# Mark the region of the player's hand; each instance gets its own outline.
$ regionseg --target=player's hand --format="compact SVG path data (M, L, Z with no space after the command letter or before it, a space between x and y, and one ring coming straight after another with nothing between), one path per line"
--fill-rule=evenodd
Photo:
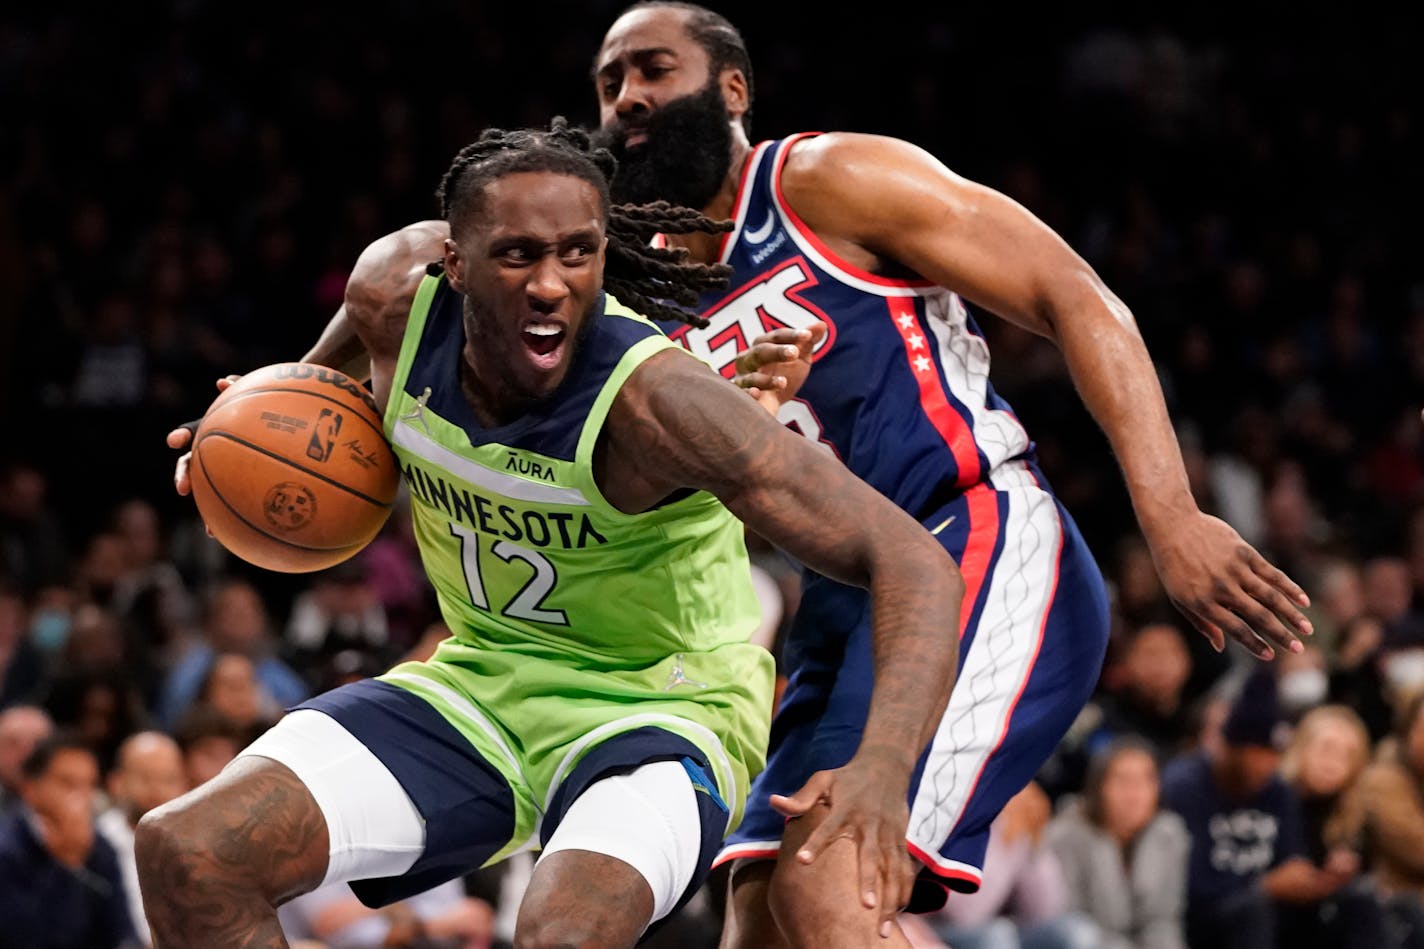
M774 415L784 403L795 397L810 371L812 350L826 337L828 329L825 323L817 322L803 329L782 328L758 336L749 348L736 356L734 383L746 390Z
M895 768L859 754L843 768L815 773L800 790L791 796L771 795L770 804L788 818L800 817L819 807L826 809L825 816L798 851L795 858L804 865L812 862L834 841L845 836L853 840L858 848L860 902L868 909L878 909L880 920L878 928L882 939L891 935L896 917L910 899L917 868L907 849L906 836L909 814L904 783L886 779Z
M1290 577L1271 564L1224 521L1199 511L1186 521L1173 524L1170 530L1147 539L1166 593L1179 610L1221 651L1228 635L1263 661L1275 657L1273 645L1296 653L1304 649L1299 637L1313 633L1313 627L1301 610L1310 603L1306 594Z
M191 456L190 445L201 420L197 419L183 424L169 432L166 437L166 442L169 448L184 451L175 464L174 482L177 493L186 497L191 491L191 481L189 471ZM235 374L217 380L216 385L219 393L224 391L241 377Z

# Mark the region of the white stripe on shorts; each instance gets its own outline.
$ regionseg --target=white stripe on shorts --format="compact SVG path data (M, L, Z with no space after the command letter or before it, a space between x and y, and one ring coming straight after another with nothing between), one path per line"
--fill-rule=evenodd
M1014 485L1000 495L1007 498L1007 512L999 528L1005 535L1004 547L992 568L980 620L946 710L930 746L925 767L911 811L908 839L943 870L957 870L963 865L943 858L938 852L961 819L986 763L1003 739L1010 716L1032 670L1056 583L1059 556L1063 540L1062 525L1054 498L1036 486Z

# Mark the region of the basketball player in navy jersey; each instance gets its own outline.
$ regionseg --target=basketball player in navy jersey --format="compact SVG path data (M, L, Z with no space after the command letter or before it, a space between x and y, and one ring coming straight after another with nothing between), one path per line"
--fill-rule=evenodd
M726 19L697 5L653 0L628 8L609 29L593 64L603 138L621 160L614 198L623 201L671 200L737 222L731 235L678 235L695 260L731 264L730 290L706 294L698 308L708 327L667 327L669 334L728 376L780 402L779 416L921 521L959 562L967 585L961 616L959 675L939 730L909 774L907 847L921 873L913 908L930 908L949 890L975 890L992 819L1043 763L1095 687L1109 632L1104 580L1076 527L1037 469L1032 439L988 382L988 349L962 299L1050 339L1061 348L1083 401L1109 437L1166 590L1176 605L1219 650L1230 636L1263 660L1309 633L1304 592L1223 522L1197 509L1154 370L1129 309L1061 238L1008 197L964 179L915 145L891 138L845 133L797 135L753 145L748 135L753 73L741 35ZM774 722L768 766L756 782L746 818L718 859L734 862L724 946L864 946L877 934L903 946L891 906L872 906L869 866L853 833L830 808L838 769L856 753L870 690L869 613L863 593L809 573L786 653L790 681Z

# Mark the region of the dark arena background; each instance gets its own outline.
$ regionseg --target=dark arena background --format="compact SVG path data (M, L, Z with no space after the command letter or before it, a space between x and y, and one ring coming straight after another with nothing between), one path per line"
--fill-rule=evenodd
M190 785L204 779L203 748L222 760L291 701L425 650L440 621L398 515L375 545L338 569L311 576L266 574L232 559L205 536L190 499L174 494L167 430L204 412L218 377L301 356L339 305L350 266L368 242L408 222L439 215L433 192L454 153L484 128L597 121L589 65L620 3L186 3L10 4L0 15L0 634L0 798L10 819L23 781L4 716L30 708L86 737L104 774L122 771L119 743L146 728L177 737ZM1226 520L1309 591L1316 634L1307 653L1273 664L1279 719L1293 734L1281 774L1305 802L1304 854L1320 868L1343 848L1356 862L1319 901L1276 901L1293 946L1353 946L1326 925L1286 926L1329 900L1391 920L1401 947L1423 945L1424 727L1398 726L1424 682L1424 287L1420 29L1403 18L1345 6L1082 3L1041 10L1010 4L712 4L743 31L755 69L752 141L813 129L896 135L922 146L958 173L1010 194L1061 234L1131 308L1154 357L1200 506ZM1219 656L1165 599L1109 446L1080 401L1055 347L980 313L994 358L992 379L1035 439L1044 472L1076 519L1109 580L1115 628L1095 697L1035 784L1041 796L1007 832L1054 860L1053 826L1087 791L1087 758L1111 736L1138 735L1165 759L1211 748L1253 661L1236 645ZM1349 773L1330 793L1370 814L1366 762L1411 762L1415 799L1345 840L1325 833L1332 810L1305 784L1303 718L1318 705L1343 706L1363 728L1364 747L1320 753ZM1186 942L1031 942L1074 914L1071 875L1060 865L1018 896L939 923L949 945L1163 947ZM445 911L479 919L496 946L508 939L520 865L473 873ZM191 649L247 651L248 718L199 696ZM664 945L715 946L721 894L715 881L659 937ZM774 636L796 612L796 577L752 538ZM35 897L0 855L0 948L12 903ZM394 913L374 942L329 942L359 947L401 937ZM409 947L485 945L469 940L384 942ZM1412 868L1391 840L1419 841Z

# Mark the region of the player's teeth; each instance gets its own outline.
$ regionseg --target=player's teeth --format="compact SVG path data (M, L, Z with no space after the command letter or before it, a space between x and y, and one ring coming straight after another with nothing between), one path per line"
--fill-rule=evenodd
M556 335L562 331L561 327L556 325L542 324L537 324L526 327L526 331L532 335L541 336L551 336Z

